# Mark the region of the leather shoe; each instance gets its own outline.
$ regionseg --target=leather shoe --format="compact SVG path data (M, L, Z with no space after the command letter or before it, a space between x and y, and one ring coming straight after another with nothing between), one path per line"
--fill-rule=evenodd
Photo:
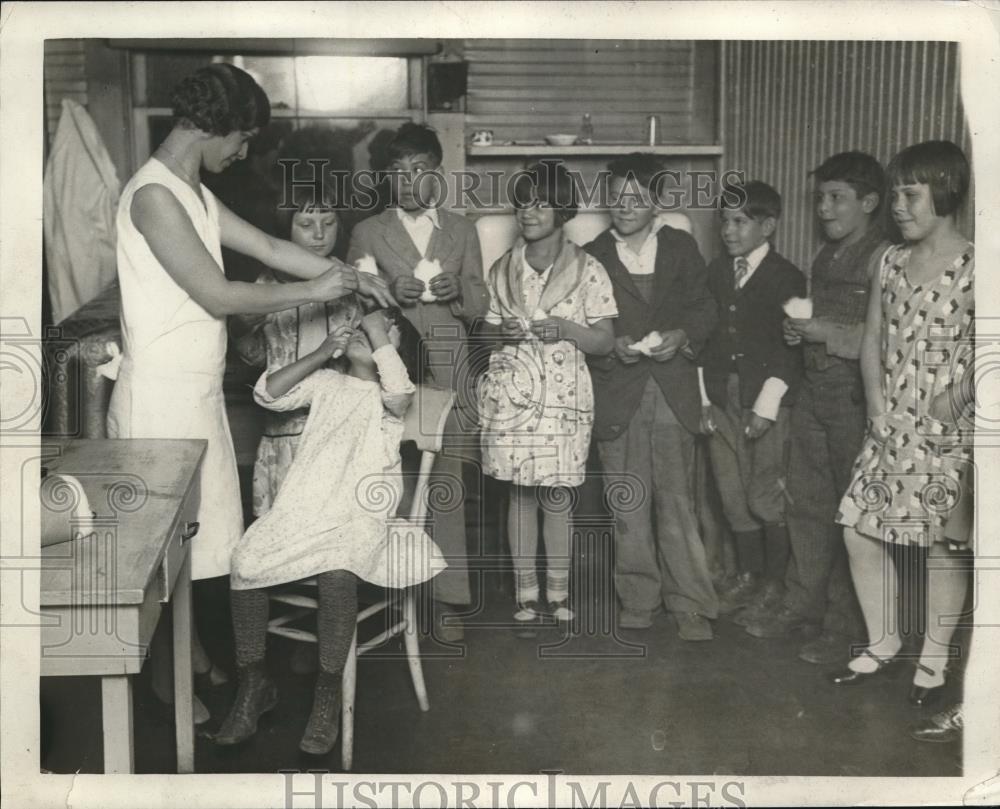
M885 660L878 657L866 648L862 653L876 661L878 667L872 672L862 672L856 671L847 666L840 670L828 673L825 678L830 684L838 686L848 686L859 685L879 676L893 678L897 676L902 669L902 661L895 657Z
M238 669L238 685L235 701L219 732L213 737L216 745L227 746L239 744L256 734L259 718L277 705L277 688L268 678L263 663L255 663Z
M910 736L917 741L941 743L956 741L961 738L964 723L962 704L959 703L934 715L927 721L911 727Z
M303 752L313 755L325 755L332 749L339 735L339 721L341 709L341 676L323 671L318 675L315 688L313 705L307 725L299 746Z
M720 594L718 611L720 615L734 612L750 605L756 596L760 587L760 580L759 575L751 572L743 572L738 575L732 587Z

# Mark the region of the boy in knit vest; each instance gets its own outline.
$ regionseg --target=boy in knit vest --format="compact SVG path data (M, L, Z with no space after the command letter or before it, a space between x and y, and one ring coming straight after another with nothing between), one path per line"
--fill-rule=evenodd
M674 615L681 639L693 641L712 639L710 620L717 616L717 601L695 515L692 470L700 412L697 373L694 359L716 322L716 305L707 287L704 263L692 236L657 219L657 190L663 167L654 155L635 153L611 162L609 190L613 225L585 248L603 264L612 282L620 316L614 321L616 345L613 355L591 360L595 394L594 432L609 491L618 483L633 489L642 481L639 504L609 496L615 515L615 584L622 607L618 625L625 629L647 629L661 603ZM633 346L655 331L662 341L644 352Z
M725 515L735 537L739 570L734 583L720 595L720 613L731 613L755 603L778 604L782 599L790 545L785 519L789 403L793 401L801 375L801 348L785 345L782 332L784 302L805 294L806 278L769 243L782 210L779 192L760 180L724 188L721 215L721 235L727 253L709 264L709 283L719 307L719 323L700 358L703 375L703 430L711 435L710 456Z
M788 487L790 502L787 515L793 560L788 580L789 590L782 608L758 616L747 624L747 632L759 638L781 637L800 629L822 629L821 636L803 645L799 657L808 662L827 665L848 657L851 638L864 638L864 629L852 585L840 529L833 522L837 504L850 482L852 466L862 444L866 426L865 400L858 361L872 275L889 244L876 218L885 182L883 169L874 157L860 152L834 154L813 172L816 183L816 213L826 240L814 259L810 279L812 318L786 319L783 329L787 345L802 345L805 364L804 381L791 415Z

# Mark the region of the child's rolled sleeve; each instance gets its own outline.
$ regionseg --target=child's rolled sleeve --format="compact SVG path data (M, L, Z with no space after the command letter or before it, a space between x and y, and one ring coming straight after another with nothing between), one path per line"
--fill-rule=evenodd
M273 411L290 411L308 406L311 402L315 392L319 374L336 372L326 371L321 369L308 376L281 396L273 397L267 392L267 382L270 371L265 371L256 382L254 389L254 400L263 407Z
M394 347L390 344L381 347L373 352L372 356L378 369L383 406L398 418L403 418L417 389L409 377L405 366Z

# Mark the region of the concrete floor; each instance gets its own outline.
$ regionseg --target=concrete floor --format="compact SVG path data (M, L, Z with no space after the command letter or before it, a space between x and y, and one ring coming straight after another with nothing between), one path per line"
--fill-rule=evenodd
M925 745L909 739L908 725L929 713L907 705L908 676L842 691L824 684L821 669L795 659L796 642L754 640L733 624L717 622L715 642L692 644L678 640L672 618L661 613L648 632L605 632L603 606L592 601L592 630L574 634L551 629L532 641L516 638L503 624L509 620L510 600L487 580L482 608L469 618L465 644L457 647L426 641L423 648L431 711L419 712L399 645L390 645L383 659L362 658L359 665L355 754L355 772L529 773L557 769L569 774L672 773L759 775L944 776L960 774L960 745ZM235 773L320 768L339 771L340 746L322 760L299 753L297 747L311 704L312 677L292 674L288 666L290 641L272 639L268 662L279 683L280 706L263 720L257 737L239 748L219 749L204 737L197 740L196 764L198 772ZM100 689L94 678L47 678L42 681L42 698L49 721L42 767L57 772L101 772ZM139 773L167 773L175 770L172 723L150 693L148 665L135 684L136 767ZM226 591L213 583L199 593L206 639L226 661L231 660ZM234 688L227 684L205 695L216 728L230 705Z
M934 712L907 704L910 676L840 690L823 682L824 669L797 660L798 640L757 640L727 621L716 621L714 642L692 644L678 640L673 619L661 612L649 631L615 631L610 545L596 530L577 546L573 585L580 620L571 630L546 629L536 640L518 639L509 628L513 599L509 574L481 572L474 587L476 602L466 619L466 641L457 647L426 640L421 648L431 711L419 712L400 642L391 643L380 658L364 657L359 661L354 756L355 772L516 774L556 770L569 774L676 774L846 776L948 776L961 774L961 744L933 745L910 740L908 726ZM263 721L255 738L238 748L219 748L203 737L196 742L196 769L204 773L264 773L287 769L340 769L340 744L323 760L300 753L297 746L311 706L313 678L290 672L291 641L269 639L269 666L279 685L280 703ZM41 767L56 772L100 773L103 769L99 681L94 678L44 678L41 683L44 735ZM172 717L151 694L148 665L135 681L136 770L140 773L175 772ZM213 580L196 584L196 608L203 639L217 661L232 672L232 645L226 580ZM213 716L208 729L217 729L232 702L233 683L202 695ZM497 489L492 485L484 493L485 549L496 548ZM959 697L960 672L954 673L943 705ZM579 522L593 515L585 487ZM244 489L249 491L249 469L243 467ZM364 628L376 635L379 625Z

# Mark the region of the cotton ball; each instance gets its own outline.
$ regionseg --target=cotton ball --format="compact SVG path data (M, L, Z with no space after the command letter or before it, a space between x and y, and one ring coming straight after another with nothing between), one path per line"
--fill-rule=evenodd
M378 275L378 269L375 259L370 255L364 255L355 264L357 271L372 275Z
M424 282L425 288L421 296L421 300L425 302L433 302L438 299L430 289L429 285L432 279L438 275L443 271L440 263L437 259L433 260L421 259L414 270L414 277Z
M540 308L536 308L531 317L532 321L544 320L548 318L548 314L544 310Z
M784 311L788 317L796 319L811 319L813 316L813 301L809 298L793 297L783 304Z

